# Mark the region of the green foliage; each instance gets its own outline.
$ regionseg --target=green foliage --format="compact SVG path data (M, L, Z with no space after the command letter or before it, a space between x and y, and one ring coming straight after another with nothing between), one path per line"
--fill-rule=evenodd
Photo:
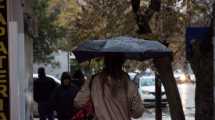
M54 14L48 14L48 4L49 0L34 0L33 3L33 13L35 16L37 20L37 25L38 31L37 29L37 34L33 33L35 34L29 35L32 37L33 41L33 48L34 62L39 63L48 63L52 62L53 58L53 57L51 54L52 52L57 50L58 48L58 41L62 39L63 35L63 29L53 24L53 21L55 18Z
M49 0L49 5L48 10L49 14L53 14L56 15L56 18L54 22L55 25L66 28L69 27L70 27L71 24L69 23L75 22L77 20L78 16L81 11L80 5L79 7L77 3L75 0Z
M129 8L129 2L125 0L116 1L110 0L112 1L106 0L91 0L84 3L83 2L79 3L75 2L72 0L64 0L64 3L60 2L58 2L58 6L60 3L62 6L68 6L66 7L62 7L63 9L59 7L58 7L59 13L55 22L58 25L66 29L65 34L65 39L67 40L67 44L65 47L66 49L70 49L75 46L81 42L85 40L96 39L106 38L109 37L123 35L134 35L135 33L135 22L134 17L130 9ZM61 1L59 0L52 0L55 1ZM50 8L53 9L54 7Z
M138 29L136 21L135 16L132 11L130 2L126 0L33 0L33 8L34 14L37 18L38 30L38 34L34 35L34 62L51 62L52 58L51 53L56 50L60 49L64 50L69 51L83 41L87 40L96 39L101 39L110 37L123 35L130 36L137 36L141 38L152 40L156 40L160 39L168 41L176 56L175 59L175 63L178 62L183 63L184 59L177 59L185 55L185 50L184 48L185 44L184 39L185 31L188 21L186 11L187 1L183 1L180 7L176 7L178 0L166 0L162 1L162 5L161 11L155 14L150 21L150 25L152 30L152 34L148 34L138 35L136 32ZM208 9L207 5L198 4L198 2L194 2L191 7L192 15L197 17L192 18L201 18L202 13L207 13ZM149 6L151 1L149 0L142 0L140 3L140 12L144 14L144 13ZM97 70L99 62L92 63ZM200 20L196 19L195 22Z
M191 4L192 6L191 16L192 18L191 25L200 26L209 26L211 21L211 19L212 5L213 1L207 0L208 2L203 3L200 1L196 1Z

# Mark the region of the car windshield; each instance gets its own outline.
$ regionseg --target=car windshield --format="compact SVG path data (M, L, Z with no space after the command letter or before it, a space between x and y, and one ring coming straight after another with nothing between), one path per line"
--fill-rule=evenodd
M149 77L153 76L153 73L149 72L145 72L144 75L144 76L148 76Z
M136 73L128 73L130 80L134 80L134 79L136 75Z
M141 86L154 86L155 84L155 80L154 79L156 78L152 77L141 77L140 82L141 80Z

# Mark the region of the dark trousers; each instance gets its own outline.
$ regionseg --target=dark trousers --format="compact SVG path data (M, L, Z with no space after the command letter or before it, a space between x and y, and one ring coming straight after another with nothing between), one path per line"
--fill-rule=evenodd
M72 115L71 117L67 116L63 116L59 115L57 116L58 120L71 120L72 119Z
M73 118L58 118L58 120L71 120Z
M49 104L45 102L41 103L38 103L38 108L39 116L40 120L48 120L46 119L50 120L54 120L54 116L53 112L50 108Z

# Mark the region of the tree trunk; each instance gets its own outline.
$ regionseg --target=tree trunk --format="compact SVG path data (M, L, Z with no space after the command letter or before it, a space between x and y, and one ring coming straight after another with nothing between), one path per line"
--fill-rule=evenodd
M200 43L195 43L193 50L193 56L190 61L191 62L191 66L196 76L196 92L195 99L196 111L195 116L196 120L213 120L213 78L213 49L212 44L209 46L207 47L211 49L205 50L201 49L201 47Z
M183 110L179 93L179 90L178 92L176 81L173 75L172 69L171 62L170 58L158 58L154 60L154 61L156 68L158 71L161 81L163 85L164 86L168 101L170 110L171 118L173 120L185 120L185 118Z
M140 9L140 0L132 0L131 3L132 3L132 7L133 11L136 16L136 21L139 28L138 33L141 34L145 34L152 33L152 31L149 24L150 21L155 12L160 10L161 2L161 0L151 0L151 3L149 7L144 13L143 15L143 13Z
M215 44L215 19L214 21L215 15L215 2L213 5L213 12L212 16L213 20L213 26L212 24L213 30L213 44L214 46ZM213 66L214 66L213 69L213 78L214 82L213 80L214 84L214 92L213 90L214 94L213 93L214 97L213 95L214 100L214 104L213 102L214 106L213 104L214 108L215 108L215 69L214 71L215 67L215 56L212 57L214 58L213 61L214 61ZM215 47L213 46L214 51L213 52L213 56L215 54ZM215 110L213 111L214 113L213 112L214 115L213 116L215 120Z
M197 41L196 40L193 44L193 55L190 60L191 66L196 76L196 87L195 104L196 108L195 117L196 120L213 120L213 76L213 52L212 35L210 40L203 40L203 42ZM213 24L211 24L211 29L213 26Z

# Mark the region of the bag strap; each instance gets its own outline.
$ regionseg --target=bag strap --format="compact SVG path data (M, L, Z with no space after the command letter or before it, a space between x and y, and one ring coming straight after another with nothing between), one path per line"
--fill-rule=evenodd
M90 80L89 86L90 90L91 91L93 79L94 79L96 75L93 75Z
M95 75L93 75L90 80L89 84L89 88L90 96L89 97L92 104L93 106L92 98L91 94L92 90L93 79L95 78Z
M91 96L91 92L92 88L93 80L94 79L96 75L93 75L90 79L89 86L90 94L90 98Z

